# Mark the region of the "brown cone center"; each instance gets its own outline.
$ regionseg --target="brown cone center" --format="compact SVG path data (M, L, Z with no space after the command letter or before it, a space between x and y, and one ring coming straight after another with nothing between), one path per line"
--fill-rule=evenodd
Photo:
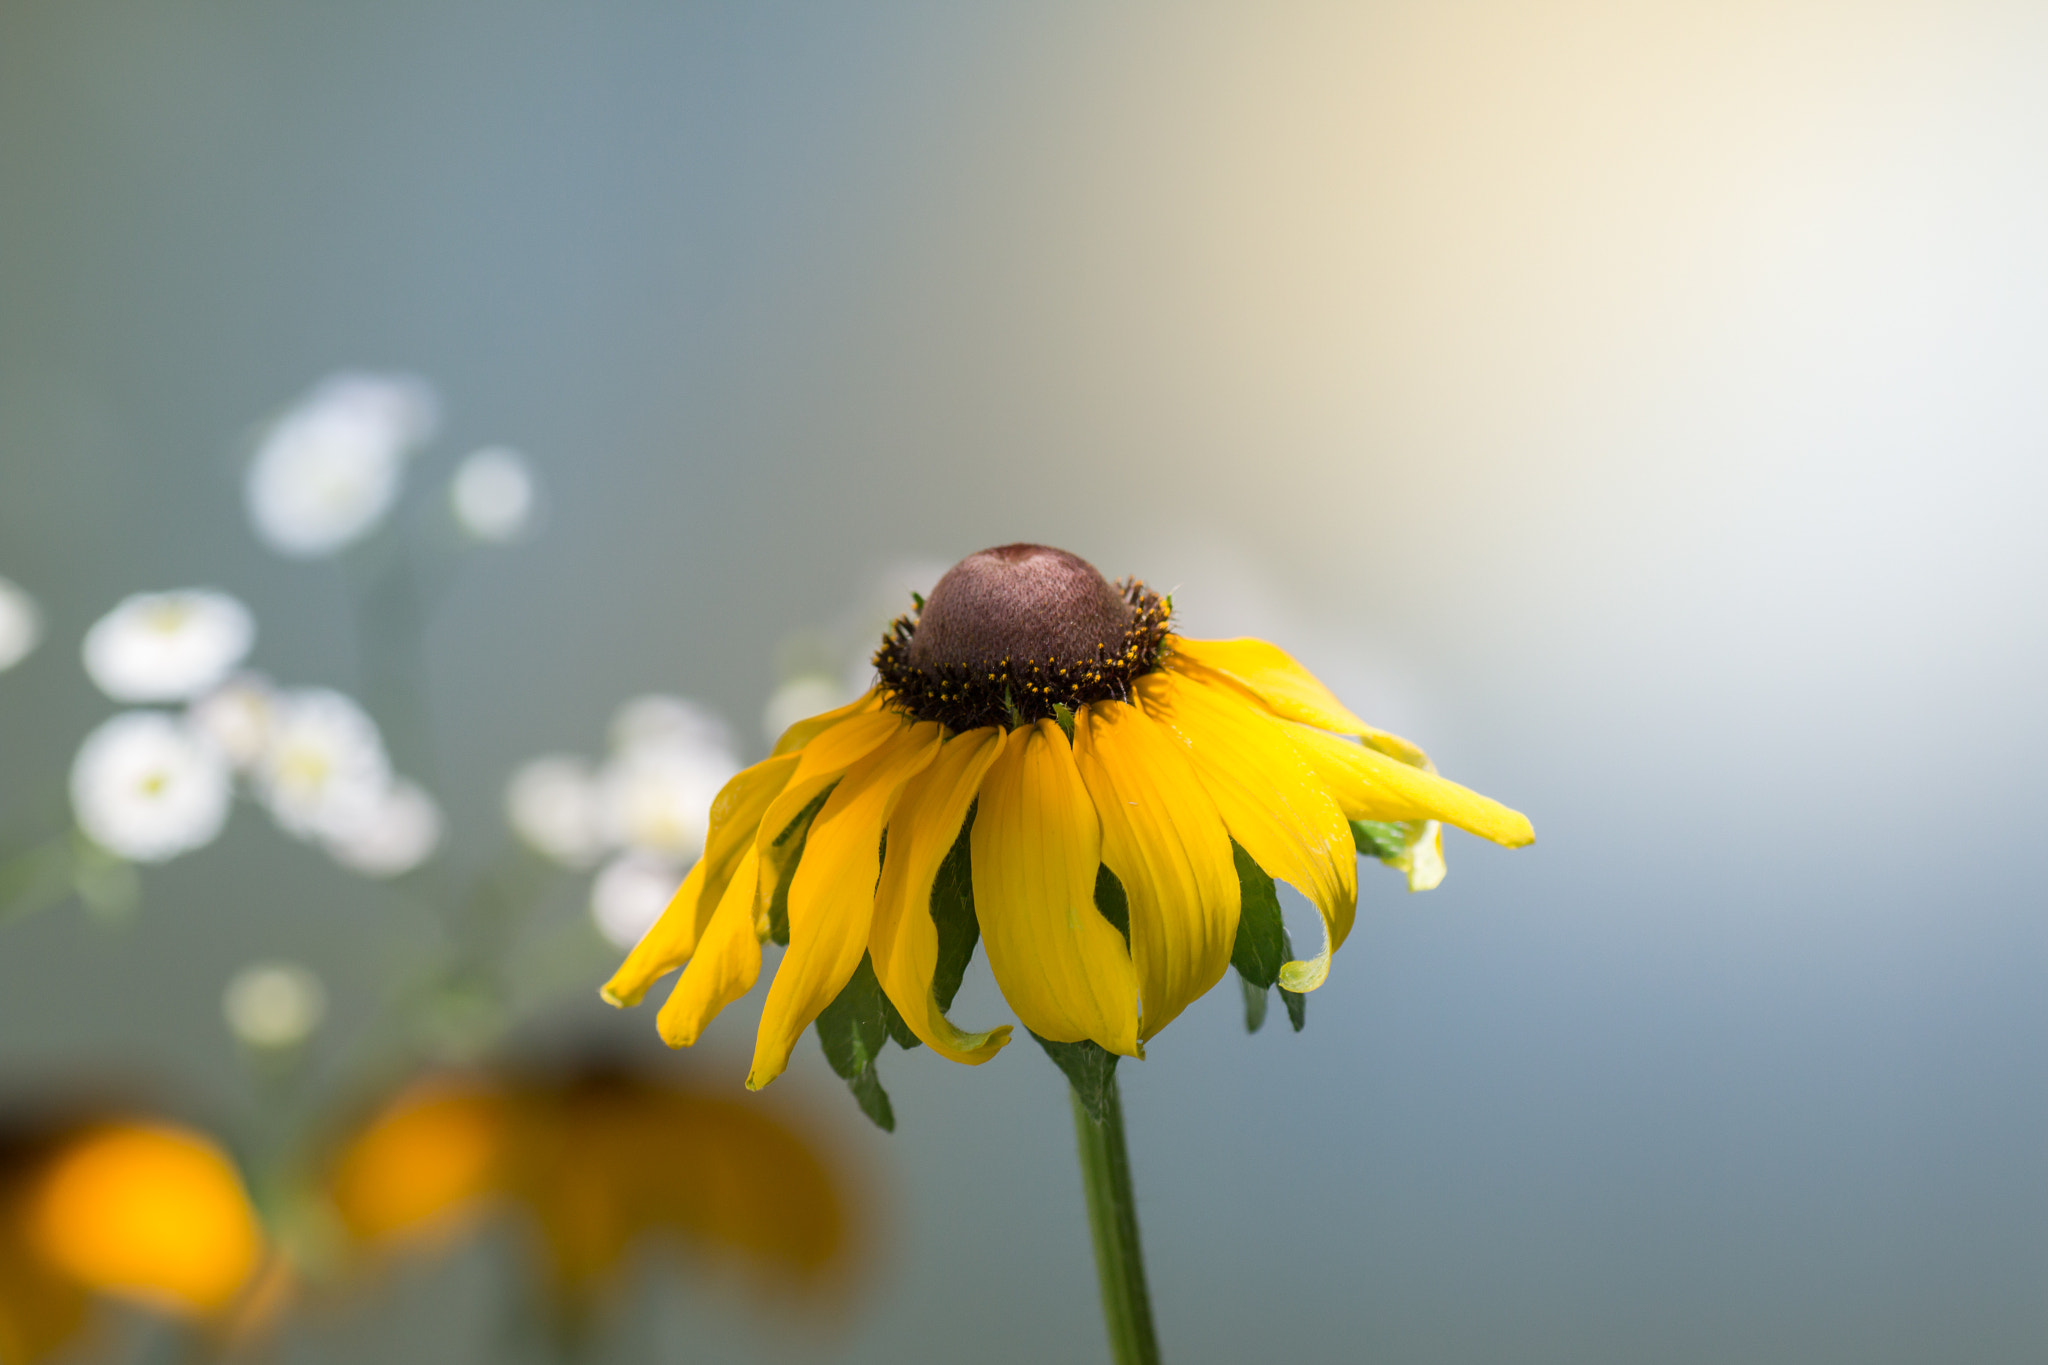
M1074 664L1095 660L1099 646L1116 652L1133 620L1133 608L1090 563L1065 551L1034 544L1013 544L979 552L959 562L942 577L926 601L907 649L909 664L923 670L942 665L989 665L1008 660Z

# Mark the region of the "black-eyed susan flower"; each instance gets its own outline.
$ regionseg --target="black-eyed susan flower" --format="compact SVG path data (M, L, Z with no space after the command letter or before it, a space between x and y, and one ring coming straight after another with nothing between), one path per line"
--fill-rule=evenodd
M756 983L765 940L787 944L768 993L747 1085L757 1089L783 1072L796 1041L815 1019L836 1067L861 1089L884 1036L978 1065L1007 1043L1009 1027L957 1027L946 1012L977 937L1015 1016L1039 1038L1132 1056L1236 962L1249 982L1299 995L1320 988L1353 923L1361 851L1401 870L1414 890L1442 879L1441 824L1451 824L1510 847L1534 838L1525 817L1438 775L1422 750L1359 719L1284 651L1260 640L1190 640L1171 630L1170 603L1135 581L1115 588L1083 559L1049 547L1010 544L962 560L885 637L875 657L878 682L862 699L790 727L769 758L736 775L715 799L703 857L603 991L613 1004L632 1005L667 971L683 971L656 1024L671 1046L693 1044L713 1016ZM1322 919L1322 949L1306 959L1283 950L1273 878L1300 890ZM862 1101L883 1122L887 1105L873 1089Z

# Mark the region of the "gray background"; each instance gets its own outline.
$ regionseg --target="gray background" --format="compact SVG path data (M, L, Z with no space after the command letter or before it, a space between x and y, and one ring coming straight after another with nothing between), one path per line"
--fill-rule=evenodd
M1541 842L1513 855L1454 834L1444 888L1413 900L1380 874L1304 1034L1243 1036L1229 990L1196 1006L1124 1074L1163 1344L1173 1361L2024 1361L2048 1350L2048 929L2041 892L2048 289L2048 12L2026 5L889 6L0 2L0 570L43 598L51 642L0 684L0 796L16 815L43 800L106 705L82 678L78 634L125 592L208 582L241 594L262 622L256 662L284 681L358 684L341 569L271 558L245 527L237 482L249 426L337 366L412 367L441 385L451 417L437 460L494 440L529 451L548 483L549 526L530 546L470 558L429 639L440 793L457 816L449 863L478 865L503 844L496 792L515 762L545 748L593 750L618 699L657 686L705 698L754 735L780 639L837 620L898 565L1034 538L1174 588L1190 633L1258 632L1289 645L1365 713L1427 745L1447 773L1530 813ZM1027 1045L978 1070L890 1054L900 1133L867 1131L809 1044L761 1103L816 1125L870 1182L881 1233L864 1298L839 1321L787 1324L713 1282L661 1276L608 1340L617 1358L1048 1361L1102 1351L1060 1081ZM421 928L416 905L353 881L244 810L220 845L148 875L141 920L111 932L69 908L0 929L0 1079L15 1093L97 1077L232 1130L252 1101L217 1012L221 982L251 957L299 956L329 978L335 1039L362 1028ZM494 1359L493 1253L477 1253L294 1339L305 1358ZM651 1009L616 1017L580 991L521 1035L535 1049L600 1038L656 1053ZM667 1066L737 1093L750 1043L748 1006ZM1002 1017L982 968L959 1017Z

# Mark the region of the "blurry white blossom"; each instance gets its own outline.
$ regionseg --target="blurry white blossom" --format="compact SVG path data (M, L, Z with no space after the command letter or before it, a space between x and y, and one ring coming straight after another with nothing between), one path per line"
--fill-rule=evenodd
M772 693L765 707L762 720L763 732L772 746L791 725L850 702L861 694L849 691L840 680L821 674L810 674L789 679Z
M325 1013L327 995L317 975L294 963L254 963L233 976L223 993L222 1007L229 1029L239 1041L252 1048L270 1050L293 1047L303 1042L318 1025Z
M475 451L460 463L449 486L454 517L463 531L482 542L505 543L517 539L531 525L537 504L536 481L525 459L515 452L501 447Z
M260 760L268 744L275 705L275 692L268 678L259 673L247 672L235 675L191 703L187 710L187 723L198 734L214 745L235 769L246 772Z
M7 579L0 578L0 673L8 670L26 658L39 644L42 633L41 613L35 601L26 591Z
M606 765L601 780L601 817L603 831L611 844L662 853L685 861L694 859L703 848L712 801L738 768L722 751L702 751L679 748L647 748L619 754Z
M248 610L235 598L213 590L190 589L129 596L94 624L85 635L82 650L85 669L95 684L108 696L121 702L185 700L219 683L246 655L254 641L255 624Z
M204 846L218 836L227 818L232 792L230 773L219 754L165 713L135 710L114 716L88 735L75 758L69 782L75 817L85 834L107 851L135 862L160 862Z
M535 850L557 862L577 868L590 866L603 850L597 786L589 764L574 756L548 755L528 762L513 775L506 792L506 814L515 833Z
M628 700L615 711L608 727L608 738L615 754L655 748L678 749L730 757L733 746L730 731L723 719L708 708L689 699L668 694L647 694Z
M332 858L350 870L372 877L395 877L416 868L432 854L442 837L443 819L438 806L425 791L410 781L394 778L371 804L342 811L323 832L322 843Z
M591 918L607 941L622 949L630 949L660 916L683 880L684 872L673 861L648 853L636 851L623 854L606 865L593 881L590 904Z
M270 426L250 464L245 483L245 502L259 536L273 549L288 556L308 558L331 554L372 531L396 501L407 456L430 437L438 421L438 400L427 382L412 376L347 373L328 378Z
M273 702L269 732L254 774L258 795L281 828L298 837L344 837L384 799L392 779L381 737L373 721L352 699L330 689L310 688L278 692Z

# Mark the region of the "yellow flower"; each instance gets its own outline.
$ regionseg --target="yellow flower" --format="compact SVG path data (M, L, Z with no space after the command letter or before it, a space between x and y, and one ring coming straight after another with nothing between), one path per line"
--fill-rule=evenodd
M960 1063L982 1063L1008 1042L1008 1026L966 1032L945 1015L964 959L944 913L949 895L965 902L1003 995L1023 1025L1049 1042L1089 1041L1128 1057L1220 979L1239 945L1242 887L1270 877L1295 886L1321 915L1322 951L1278 968L1278 985L1295 994L1319 988L1355 917L1357 853L1372 852L1425 890L1442 879L1441 822L1511 847L1534 839L1526 817L1437 775L1420 748L1362 722L1285 652L1260 640L1192 640L1170 632L1170 605L1135 581L1115 589L1085 560L1044 546L1014 545L981 552L949 570L915 618L899 619L877 653L878 685L859 701L792 726L769 758L734 777L714 803L705 851L668 908L603 990L612 1004L633 1005L667 971L684 969L656 1024L670 1046L693 1044L713 1015L754 985L767 937L788 944L767 996L748 1085L757 1089L781 1073L800 1034L869 968L909 1037Z
M395 1250L444 1244L496 1209L523 1213L559 1305L577 1310L614 1282L629 1252L644 1241L671 1236L703 1252L735 1254L773 1285L807 1285L838 1266L846 1244L846 1216L840 1186L805 1141L772 1119L745 1107L621 1075L591 1073L558 1080L511 1081L433 1077L404 1092L343 1142L327 1183L332 1204L351 1240L363 1248Z
M92 1299L101 1295L127 1300L176 1317L223 1322L225 1313L242 1305L264 1257L264 1238L236 1169L215 1143L188 1129L153 1121L123 1120L47 1128L0 1144L0 1351L0 1365L24 1365L55 1352L83 1325Z

